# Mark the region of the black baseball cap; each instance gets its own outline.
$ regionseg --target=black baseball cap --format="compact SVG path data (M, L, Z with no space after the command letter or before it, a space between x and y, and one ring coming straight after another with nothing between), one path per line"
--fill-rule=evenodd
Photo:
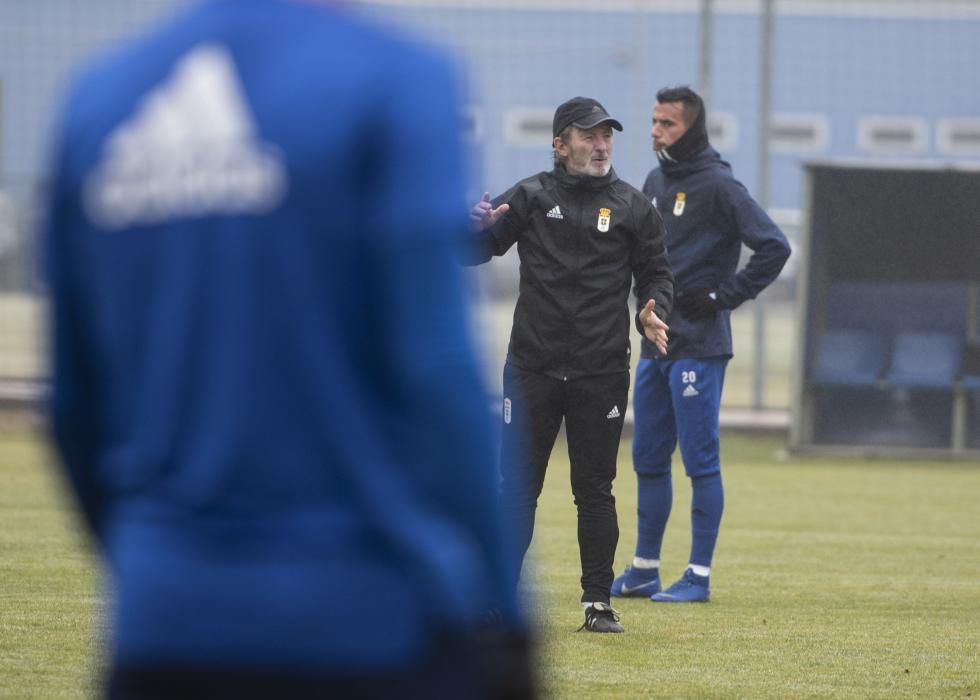
M590 129L601 123L607 122L618 131L624 131L621 123L609 115L603 106L597 100L579 96L571 99L562 104L556 109L553 122L553 136L557 136L569 126L573 126L583 129Z

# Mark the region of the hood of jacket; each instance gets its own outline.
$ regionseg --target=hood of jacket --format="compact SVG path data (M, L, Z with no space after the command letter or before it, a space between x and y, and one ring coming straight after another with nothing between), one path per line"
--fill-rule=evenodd
M661 170L667 178L674 179L682 178L701 171L717 168L721 168L731 173L732 169L729 163L721 158L720 154L715 149L709 145L689 159L682 161L660 160L659 165Z

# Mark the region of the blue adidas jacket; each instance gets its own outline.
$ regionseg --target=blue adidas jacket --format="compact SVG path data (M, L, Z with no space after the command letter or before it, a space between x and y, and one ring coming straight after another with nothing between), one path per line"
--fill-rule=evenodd
M440 57L325 6L267 0L219 0L202 4L86 71L70 94L58 132L45 240L52 309L52 430L72 486L109 566L114 603L113 657L116 664L207 663L352 672L398 666L424 654L433 636L471 624L492 605L517 627L521 623L498 513L488 405L466 326L463 284L454 245L468 234L461 157L455 139L457 102L449 65Z
M786 237L740 182L733 177L731 168L710 145L690 160L679 162L665 162L649 173L642 190L654 203L661 215L667 231L666 244L674 274L676 295L688 290L707 288L717 289L719 299L726 308L711 318L695 322L687 321L675 310L668 319L668 358L731 357L733 353L730 311L746 300L754 298L777 277L791 252ZM644 338L641 350L643 358L660 358L659 350ZM737 270L742 243L754 251L742 269Z

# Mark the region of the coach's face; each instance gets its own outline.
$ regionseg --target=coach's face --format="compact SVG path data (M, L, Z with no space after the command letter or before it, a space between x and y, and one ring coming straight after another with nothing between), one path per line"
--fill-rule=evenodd
M676 102L658 103L654 106L651 133L654 151L658 151L670 147L687 131L688 125L684 122L683 103Z
M567 143L559 137L555 137L554 146L569 173L599 177L609 173L611 166L611 158L613 147L613 137L611 125L600 124L590 129L582 129L572 126L568 131Z

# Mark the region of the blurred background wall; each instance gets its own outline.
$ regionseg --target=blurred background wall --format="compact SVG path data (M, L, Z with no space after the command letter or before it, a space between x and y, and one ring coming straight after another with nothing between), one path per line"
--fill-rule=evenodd
M550 167L551 116L556 105L578 93L598 98L626 127L615 139L614 166L621 177L639 187L654 162L648 133L655 92L666 85L689 84L707 96L711 137L736 174L798 245L806 202L803 165L808 161L839 160L965 164L980 159L980 0L377 0L353 3L358 10L444 46L456 54L468 97L461 121L469 147L474 202L485 189L496 194L524 176ZM68 79L86 61L195 0L1 0L0 5L0 399L29 401L43 385L43 294L36 272L37 201L46 179L48 136ZM802 259L798 249L778 283L734 314L736 352L726 384L725 407L786 412L791 406L791 375L796 337L796 279ZM482 300L478 317L490 386L498 386L516 288L515 252L475 273Z

